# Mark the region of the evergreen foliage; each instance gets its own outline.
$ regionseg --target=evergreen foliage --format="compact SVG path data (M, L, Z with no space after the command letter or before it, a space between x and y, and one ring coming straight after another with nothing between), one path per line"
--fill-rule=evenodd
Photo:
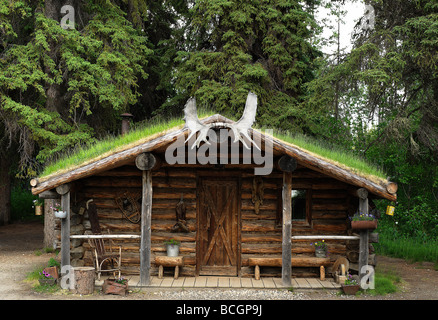
M323 64L319 74L312 82L308 83L309 97L304 103L307 109L314 111L306 119L315 134L349 150L354 150L382 167L399 186L398 193L398 204L395 218L387 218L393 222L381 224L381 229L390 228L395 219L399 224L386 233L401 236L414 237L420 241L436 238L437 234L436 223L438 207L438 57L436 53L438 48L438 5L436 0L428 1L375 0L366 2L372 5L375 15L373 29L364 30L357 26L353 50L347 55L341 57L339 63ZM333 100L336 96L340 97L340 117L336 120Z
M1 0L0 5L3 44L1 48L0 73L1 112L4 126L11 135L24 132L28 133L27 138L38 145L40 151L35 154L38 161L45 161L54 154L80 143L92 142L96 131L110 129L115 117L137 101L139 95L137 82L140 77L146 78L147 74L144 69L151 51L147 46L146 38L138 32L126 18L120 8L107 1L88 1L82 9L89 18L81 29L63 29L59 22L45 16L43 7L38 1L13 1ZM35 164L30 161L34 151L32 148L23 153L21 171L29 168L28 175L35 174ZM101 116L110 123L103 123ZM18 141L24 145L30 141Z
M197 1L191 10L191 26L188 39L198 39L192 49L178 52L177 62L179 63L175 75L177 89L185 93L184 98L195 95L200 104L214 105L218 112L228 111L237 114L242 114L248 90L258 95L258 113L257 120L260 126L267 125L283 129L302 129L297 120L301 117L297 106L304 96L303 85L314 78L314 60L319 54L310 41L317 28L311 9L303 7L303 3L293 0L249 1L235 1L213 0L211 1Z

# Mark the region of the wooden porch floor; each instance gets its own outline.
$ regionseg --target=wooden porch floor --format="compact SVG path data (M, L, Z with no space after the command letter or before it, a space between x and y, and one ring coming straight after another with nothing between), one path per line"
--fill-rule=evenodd
M173 277L166 277L159 279L154 275L151 280L150 288L242 288L265 289L284 289L289 287L283 287L281 278L262 277L259 281L252 278L226 277L218 276L179 277L176 281ZM334 281L333 279L329 278L323 281L317 278L292 278L292 287L295 289L339 289L341 286ZM138 287L139 281L139 276L132 276L128 278L130 287ZM105 277L102 276L100 281L96 280L96 285L101 286Z

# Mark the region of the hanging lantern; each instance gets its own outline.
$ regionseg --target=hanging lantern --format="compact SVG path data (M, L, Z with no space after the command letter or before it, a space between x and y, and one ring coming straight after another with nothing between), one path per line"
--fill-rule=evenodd
M394 214L395 207L392 205L388 205L386 210L386 214L390 216L393 216Z
M33 206L31 206L35 208L35 215L39 216L43 214L43 208L44 200L40 199L34 199L33 202Z

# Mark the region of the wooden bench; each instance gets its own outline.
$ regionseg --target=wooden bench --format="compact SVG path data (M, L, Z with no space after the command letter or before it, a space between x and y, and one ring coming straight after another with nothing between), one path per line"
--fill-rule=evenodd
M159 266L158 277L159 279L163 278L164 267L175 267L174 279L178 279L179 275L179 267L184 265L184 260L182 256L175 257L161 256L156 256L155 259L155 264Z
M320 279L323 280L325 279L325 266L330 265L330 258L306 257L292 257L291 260L292 267L320 267ZM282 258L249 258L249 266L255 266L255 279L260 281L260 266L278 267L282 267Z

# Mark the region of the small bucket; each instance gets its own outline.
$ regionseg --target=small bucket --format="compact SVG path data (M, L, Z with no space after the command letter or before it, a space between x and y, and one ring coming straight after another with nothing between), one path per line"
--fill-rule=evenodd
M175 257L179 256L179 245L172 245L168 244L167 247L167 256L171 257Z

